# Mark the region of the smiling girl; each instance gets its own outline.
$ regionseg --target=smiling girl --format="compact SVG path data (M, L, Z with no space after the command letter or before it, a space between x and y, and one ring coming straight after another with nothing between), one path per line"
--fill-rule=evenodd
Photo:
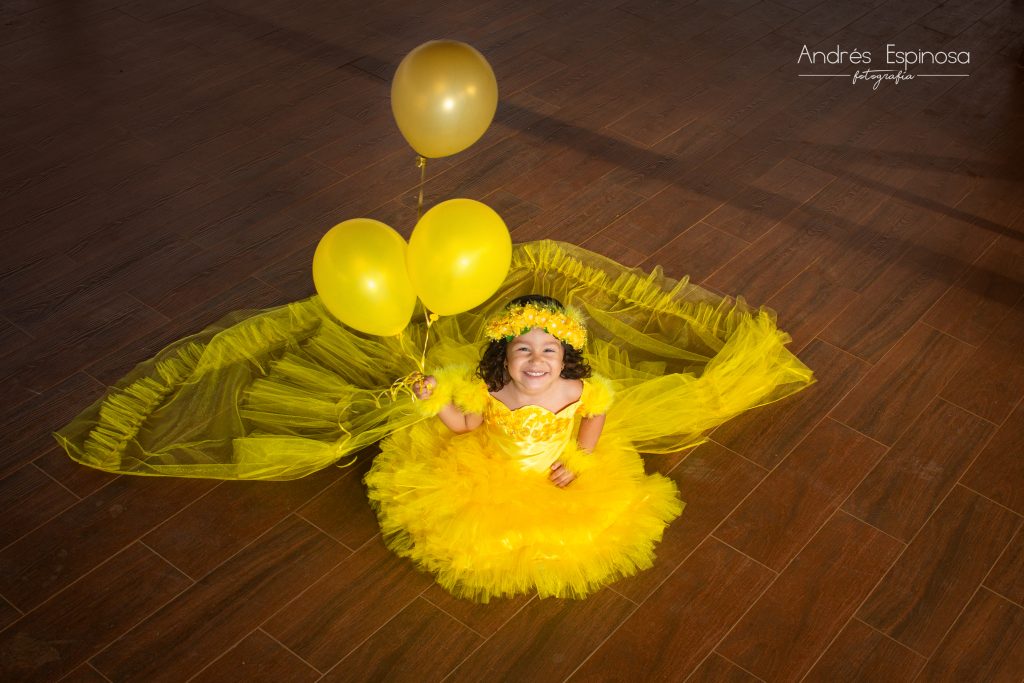
M652 565L653 549L667 524L683 510L674 483L660 475L645 475L639 455L628 442L600 440L612 394L609 381L593 375L582 353L587 333L579 314L549 297L531 295L515 299L485 326L489 341L473 378L460 368L444 369L414 387L424 412L437 414L441 422L425 422L386 438L366 480L388 546L435 574L442 586L457 596L487 601L490 597L537 591L541 596L582 597L608 583Z

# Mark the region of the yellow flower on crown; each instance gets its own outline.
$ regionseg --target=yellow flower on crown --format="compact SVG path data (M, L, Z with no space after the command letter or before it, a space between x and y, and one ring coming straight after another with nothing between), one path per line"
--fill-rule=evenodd
M542 329L556 338L578 350L582 349L586 342L587 334L582 315L577 309L568 306L563 310L536 303L528 303L510 307L489 320L485 327L485 334L488 339L496 341L503 339L507 341L527 332L534 327Z

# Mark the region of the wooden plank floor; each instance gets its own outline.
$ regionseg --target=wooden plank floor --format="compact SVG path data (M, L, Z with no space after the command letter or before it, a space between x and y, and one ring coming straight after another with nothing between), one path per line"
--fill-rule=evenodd
M43 681L432 681L1021 681L1024 677L1024 293L1024 6L1014 0L625 0L561 1L135 0L13 0L0 7L0 212L3 234L0 321L3 448L0 458L0 679ZM327 227L348 217L373 216L408 234L414 221L417 169L389 114L388 81L403 53L438 36L462 39L480 48L496 69L502 100L492 129L470 151L429 164L428 203L460 195L485 201L504 215L516 240L558 238L772 307L820 381L804 393L726 424L698 449L648 461L677 481L688 508L667 532L653 569L579 602L523 598L480 605L455 600L382 546L360 479L366 464L287 483L240 483L108 476L70 463L49 435L136 363L234 309L273 306L311 294L311 251ZM799 49L868 49L878 69L888 42L905 49L970 50L969 78L924 78L876 89L842 79L800 78Z

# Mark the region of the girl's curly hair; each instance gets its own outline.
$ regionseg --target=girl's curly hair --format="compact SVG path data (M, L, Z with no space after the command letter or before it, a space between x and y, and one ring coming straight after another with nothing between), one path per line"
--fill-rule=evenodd
M490 392L498 391L511 380L505 365L508 341L503 339L489 342L483 353L476 372L477 376L484 380ZM581 351L561 341L564 353L563 366L560 376L566 379L582 379L591 377L592 371ZM533 303L545 306L553 306L564 311L564 305L555 298L537 294L531 294L516 298L507 304L506 308Z

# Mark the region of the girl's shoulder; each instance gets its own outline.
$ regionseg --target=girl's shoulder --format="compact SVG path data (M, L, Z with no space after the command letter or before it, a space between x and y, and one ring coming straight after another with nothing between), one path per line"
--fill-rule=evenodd
M579 413L584 416L590 416L604 414L609 410L614 400L614 390L609 379L600 375L594 375L589 378L583 380L583 386L580 401Z
M586 381L578 379L562 379L562 398L565 403L572 403L577 401L581 401L586 389Z

